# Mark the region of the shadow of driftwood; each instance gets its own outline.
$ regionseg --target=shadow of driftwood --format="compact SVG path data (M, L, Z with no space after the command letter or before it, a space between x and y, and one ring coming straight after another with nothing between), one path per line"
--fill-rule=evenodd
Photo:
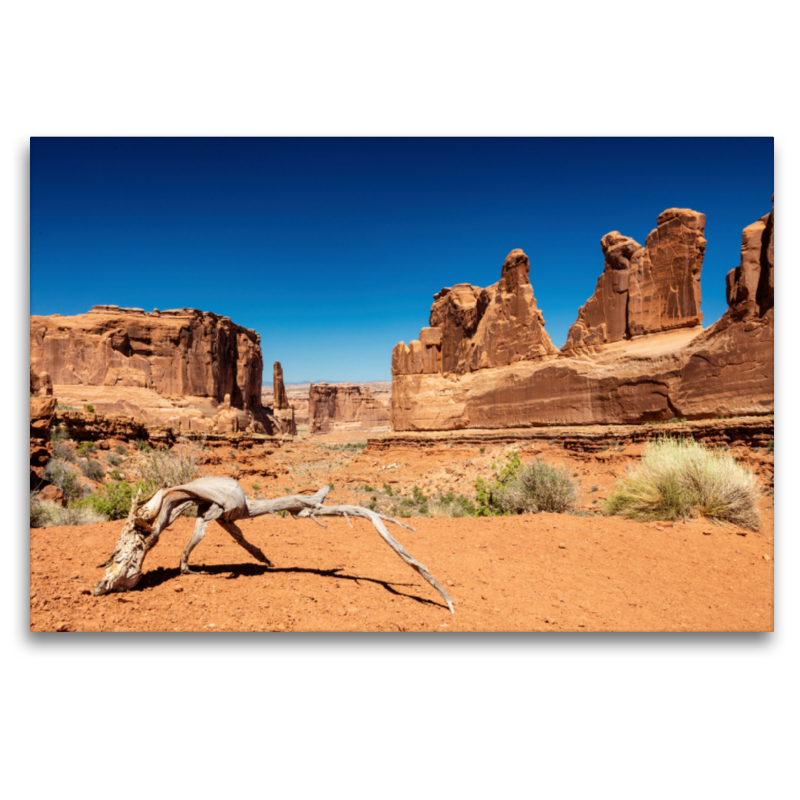
M326 570L314 568L291 567L283 568L269 568L264 565L243 563L245 564L229 564L202 566L192 564L192 569L202 574L186 577L202 579L202 575L212 575L223 576L227 580L233 580L243 577L252 577L272 573L288 573L316 575L321 577L360 582L370 582L381 586L391 594L414 600L422 604L447 608L445 604L416 595L400 591L394 587L407 587L415 585L410 583L392 583L367 577L341 574L340 568ZM180 576L180 570L176 568L166 568L160 567L145 573L132 592L154 588Z

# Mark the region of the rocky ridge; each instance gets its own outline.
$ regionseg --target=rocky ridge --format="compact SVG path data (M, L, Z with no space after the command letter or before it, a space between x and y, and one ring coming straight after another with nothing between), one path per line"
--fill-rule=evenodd
M389 427L390 409L374 397L371 391L364 386L355 384L329 384L324 382L317 384L311 383L309 389L309 433L314 434L340 430L368 430Z

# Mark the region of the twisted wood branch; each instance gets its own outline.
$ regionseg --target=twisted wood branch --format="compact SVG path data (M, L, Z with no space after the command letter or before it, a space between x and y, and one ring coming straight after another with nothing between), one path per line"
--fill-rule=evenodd
M413 568L440 593L453 614L453 603L441 585L420 562L416 561L390 533L384 523L390 522L408 530L415 530L399 521L362 507L346 505L330 506L322 505L331 487L324 487L312 496L294 495L268 500L248 499L240 485L231 478L207 477L183 485L160 490L143 505L138 506L138 494L134 501L113 554L101 567L106 567L106 574L94 586L94 595L101 595L113 591L124 591L136 585L141 578L145 556L157 543L161 532L171 525L184 510L193 505L198 506L198 517L194 532L181 557L181 572L190 573L188 558L193 548L202 540L208 522L215 520L250 554L269 567L274 566L260 549L246 540L234 521L287 510L295 518L309 518L321 525L317 516L344 516L352 527L349 517L359 517L369 520L380 536L398 555L403 561Z

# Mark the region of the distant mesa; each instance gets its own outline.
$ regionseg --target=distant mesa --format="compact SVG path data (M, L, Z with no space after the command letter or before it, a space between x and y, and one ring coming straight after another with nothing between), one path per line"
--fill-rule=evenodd
M388 404L381 402L366 386L355 384L343 384L333 385L323 382L316 384L312 382L309 388L309 434L327 433L337 431L374 430L389 427L390 411Z
M233 323L228 317L188 308L149 312L136 308L122 308L112 305L96 305L86 314L71 316L30 316L30 361L32 374L48 373L54 392L62 405L92 405L99 413L128 415L145 422L204 432L236 432L279 433L292 426L287 419L279 421L260 404L263 363L259 334Z
M774 206L772 212L743 230L741 264L727 276L728 311L713 327L702 330L701 274L706 245L704 214L688 209L666 209L643 245L615 230L600 239L605 262L593 294L581 308L560 353L550 342L529 281L530 262L522 250L513 250L505 260L498 283L484 289L461 283L435 294L429 324L411 344L399 343L393 350L392 428L400 432L563 425L609 424L734 415L765 414L774 411Z

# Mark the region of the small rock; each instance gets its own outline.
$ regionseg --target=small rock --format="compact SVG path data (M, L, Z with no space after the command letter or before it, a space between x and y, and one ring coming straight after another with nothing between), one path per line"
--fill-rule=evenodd
M58 632L67 632L71 629L70 628L68 623L62 621L57 625L56 630Z
M175 586L174 589L175 592L181 592L183 591L183 587L181 586Z
M548 616L545 620L546 624L555 624L555 620L549 617Z
M558 547L560 548L558 549L566 549L566 544L562 542L563 543L559 543Z
M769 562L770 560L771 562L771 558L769 555L765 554L763 557L764 560Z
M741 531L737 530L736 533L737 535L741 536L745 536L747 535L747 531Z
M703 535L708 536L712 535L712 531L702 531Z

